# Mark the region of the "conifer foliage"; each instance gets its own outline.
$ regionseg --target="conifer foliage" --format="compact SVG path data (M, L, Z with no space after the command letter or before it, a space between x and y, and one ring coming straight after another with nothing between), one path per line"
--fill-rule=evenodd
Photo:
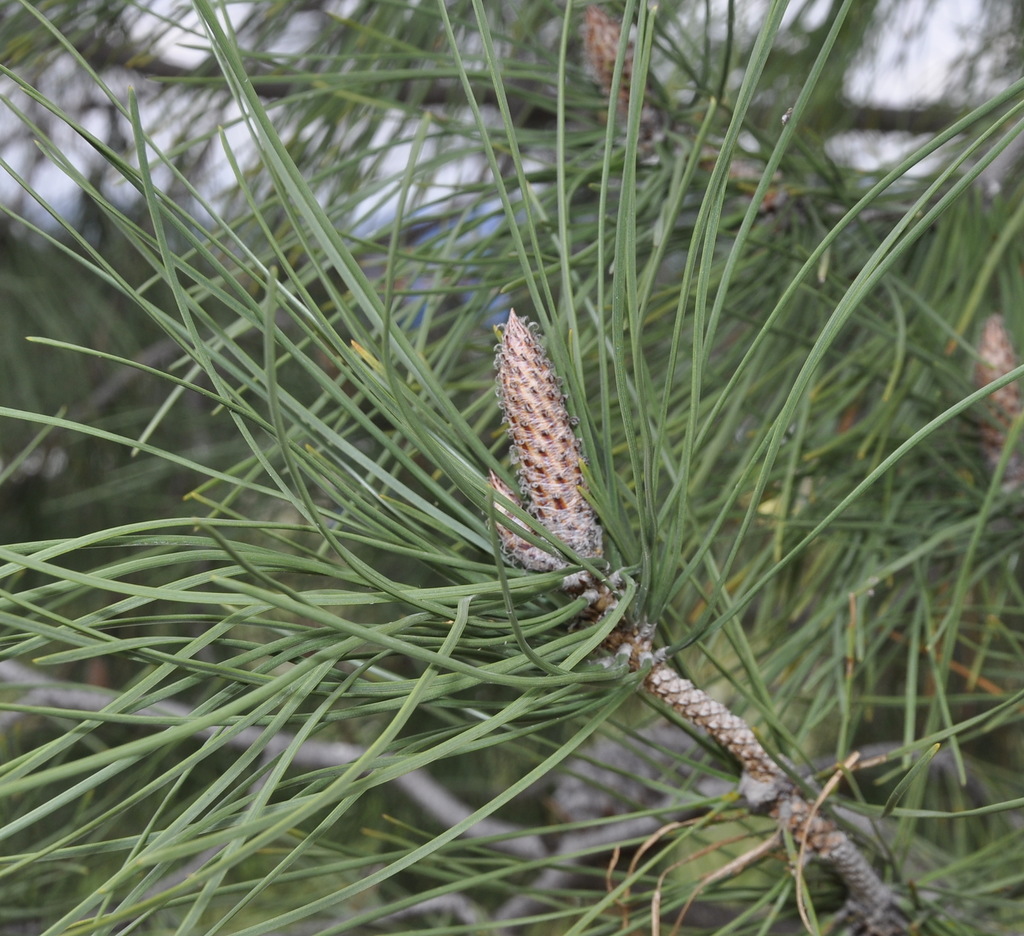
M3 245L5 395L0 412L0 933L261 936L396 933L550 936L651 933L975 936L1024 930L1024 837L1020 832L1024 659L1020 519L1024 224L1019 167L1024 83L993 59L952 66L957 85L941 106L898 112L845 98L886 34L909 30L885 4L485 3L479 0L272 4L172 0L166 5L15 0L0 9ZM843 146L897 123L917 133L892 161L864 171ZM982 4L971 32L1013 46L1013 4Z

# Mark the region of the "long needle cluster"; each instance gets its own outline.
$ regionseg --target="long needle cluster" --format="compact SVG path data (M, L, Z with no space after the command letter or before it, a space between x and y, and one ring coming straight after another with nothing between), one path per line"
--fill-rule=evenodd
M846 913L862 936L902 936L907 927L892 894L848 836L829 816L823 815L759 741L747 723L675 671L653 651L648 622L635 623L626 616L605 641L605 649L627 659L631 670L645 673L642 688L712 737L742 764L741 790L753 811L772 816L804 852L830 863L848 886ZM520 484L529 501L527 510L555 537L585 559L602 555L602 532L592 508L584 496L583 455L556 375L532 330L512 310L497 353L498 393L507 421L513 460L518 463ZM507 556L523 568L545 572L565 567L568 562L556 553L532 544L515 530L516 521L510 510L499 505L499 534ZM563 589L588 598L590 617L599 617L615 606L616 596L607 586L596 582L585 572L564 579ZM520 499L492 472L490 486L518 507Z

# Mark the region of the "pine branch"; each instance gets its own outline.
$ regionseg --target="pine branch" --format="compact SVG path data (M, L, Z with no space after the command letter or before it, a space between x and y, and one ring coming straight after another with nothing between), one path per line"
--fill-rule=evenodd
M647 622L634 623L627 615L603 643L608 652L628 658L630 671L645 673L641 688L707 734L736 758L742 769L740 789L754 813L770 815L798 845L801 852L831 865L846 884L848 894L842 917L849 919L860 936L899 936L908 932L895 896L836 822L824 815L759 742L748 724L661 660L651 644L654 628ZM497 360L499 394L508 423L514 461L520 463L520 479L529 495L531 513L556 537L588 557L601 554L601 533L589 502L583 496L582 454L555 373L532 332L513 311L505 328ZM562 589L574 594L584 593L591 599L590 617L600 617L617 602L613 590L583 573L565 578ZM511 560L529 564L535 557L516 544L506 549ZM503 539L516 535L504 527Z
M620 626L606 641L605 647L617 654L628 655L631 672L647 670L642 688L702 730L735 757L743 769L740 790L754 813L772 816L800 847L801 853L811 855L832 866L847 885L848 895L843 916L857 922L855 931L864 936L898 936L909 932L892 890L883 882L846 833L830 818L821 814L760 743L746 722L656 657L650 638L642 630Z

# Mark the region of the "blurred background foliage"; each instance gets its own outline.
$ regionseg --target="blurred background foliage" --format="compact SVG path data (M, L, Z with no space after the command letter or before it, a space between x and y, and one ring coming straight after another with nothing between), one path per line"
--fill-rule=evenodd
M945 7L937 2L674 3L609 10L637 20L637 63L666 131L650 145L614 123L582 60L577 11L545 3L52 2L0 7L2 114L0 527L4 688L0 926L12 933L648 932L657 887L666 928L696 890L688 932L794 932L799 925L792 879L779 859L704 887L699 878L762 842L768 826L731 801L732 766L682 731L656 735L627 678L583 662L601 642L600 625L567 632L578 610L555 591L559 577L498 569L482 477L489 466L511 478L492 385L493 328L511 305L538 322L586 444L610 564L634 587L624 613L653 617L680 667L746 717L791 761L823 771L855 750L889 757L847 778L839 795L922 933L1019 933L1024 872L1019 494L1003 491L977 449L983 403L966 403L979 323L997 309L1024 338L1020 121L1023 5L983 0L927 99L882 105L863 89L886 77ZM808 871L812 899L824 921L843 897L821 869ZM664 854L635 849L662 824L691 819ZM495 826L465 820L478 807Z

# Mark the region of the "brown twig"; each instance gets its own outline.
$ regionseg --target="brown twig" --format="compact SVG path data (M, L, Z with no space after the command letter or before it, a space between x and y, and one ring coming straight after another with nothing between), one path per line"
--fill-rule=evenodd
M844 915L857 923L857 932L866 936L897 936L906 932L905 920L892 891L880 878L848 836L831 818L818 812L819 803L811 801L760 743L747 723L658 658L653 652L650 638L640 630L631 630L624 626L616 630L606 641L606 647L617 654L628 655L630 670L641 671L649 666L642 688L670 707L688 722L702 729L737 760L742 768L740 790L755 813L767 814L778 821L780 828L788 831L803 853L814 856L832 866L846 884L848 895Z

